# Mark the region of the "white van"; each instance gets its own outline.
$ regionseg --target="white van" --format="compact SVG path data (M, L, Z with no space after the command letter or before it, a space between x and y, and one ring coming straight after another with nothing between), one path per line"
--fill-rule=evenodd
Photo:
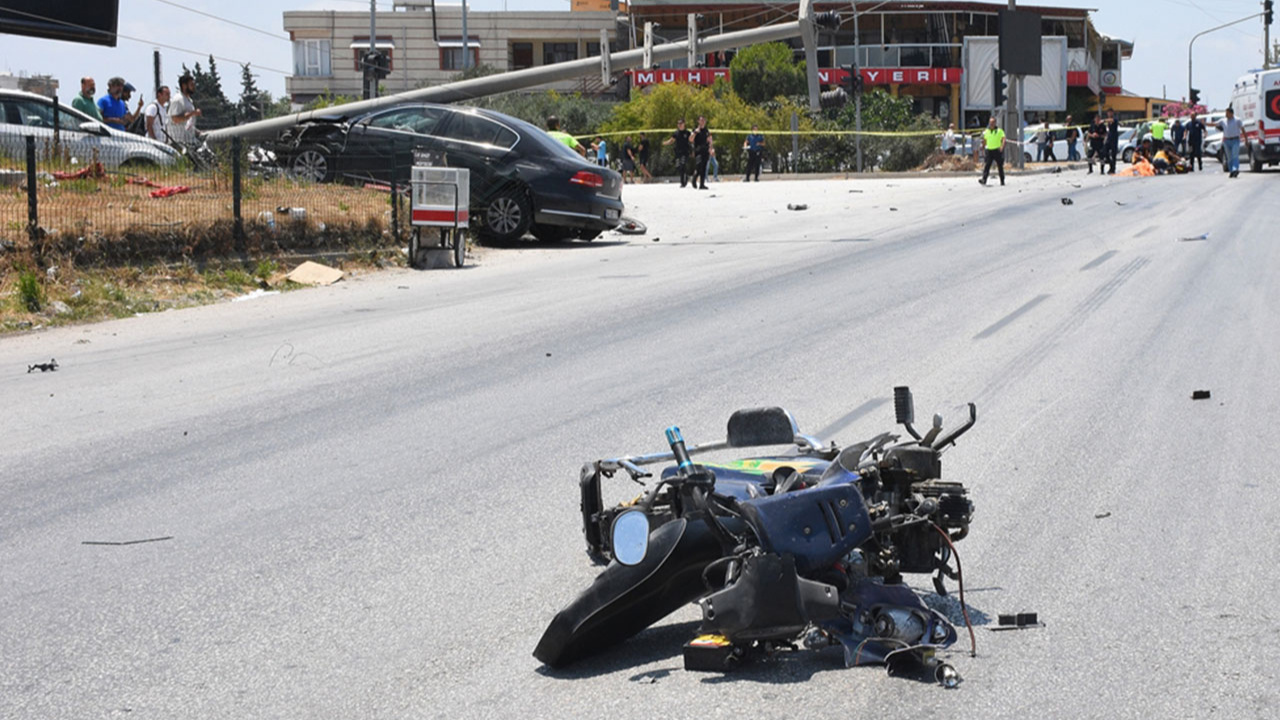
M1232 104L1236 117L1243 123L1245 139L1240 152L1241 160L1247 162L1253 172L1261 172L1264 165L1275 165L1280 163L1280 69L1263 71L1255 71L1241 77L1235 84L1232 97Z

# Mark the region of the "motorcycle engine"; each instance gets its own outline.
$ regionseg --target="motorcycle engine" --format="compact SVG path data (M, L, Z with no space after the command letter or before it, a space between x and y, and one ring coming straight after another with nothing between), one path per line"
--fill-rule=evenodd
M940 456L934 449L917 445L905 445L890 448L872 470L864 474L863 491L874 519L908 516L912 521L892 524L877 536L878 552L867 553L872 574L881 575L889 582L898 582L902 573L931 573L939 569L949 575L950 548L935 526L945 532L954 543L967 535L973 507L963 483L942 481Z

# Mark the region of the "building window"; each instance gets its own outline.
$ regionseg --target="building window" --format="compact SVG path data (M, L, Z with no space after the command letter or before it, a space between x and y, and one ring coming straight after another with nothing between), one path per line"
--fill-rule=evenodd
M514 70L532 67L534 63L533 42L513 42L510 46L510 69Z
M440 60L440 69L445 70L461 71L469 68L464 67L463 40L459 37L440 38L439 42ZM472 36L468 38L467 48L471 56L470 68L479 67L479 54L480 42L477 37Z
M358 73L363 73L362 60L363 56L369 49L370 45L367 36L357 36L350 45L353 56L353 70ZM390 63L388 70L394 70L394 42L390 36L378 36L375 45L376 49L386 54Z
M600 42L586 42L586 57L596 57L600 56ZM618 52L617 41L609 41L609 50L611 55Z
M577 43L543 43L543 64L547 65L555 63L569 61L578 59L578 47Z
M293 46L294 60L294 76L331 76L331 48L329 40L315 39L294 40Z

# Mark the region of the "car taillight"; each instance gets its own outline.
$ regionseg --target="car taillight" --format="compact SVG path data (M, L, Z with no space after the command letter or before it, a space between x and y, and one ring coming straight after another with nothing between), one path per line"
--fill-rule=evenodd
M576 173L570 180L571 183L577 184L589 187L598 188L604 187L605 183L604 178L599 174L592 172L583 170Z

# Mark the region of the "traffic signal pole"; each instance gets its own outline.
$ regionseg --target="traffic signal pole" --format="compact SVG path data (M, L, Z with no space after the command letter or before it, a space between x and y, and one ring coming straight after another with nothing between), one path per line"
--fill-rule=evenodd
M1196 34L1192 38L1189 42L1188 49L1188 100L1193 93L1192 66L1192 51L1195 40L1202 36L1265 15L1265 13L1255 13L1228 23L1211 28Z
M1013 147L1016 151L1013 158L1007 158L1011 167L1019 169L1024 169L1024 158L1021 143L1023 139L1021 135L1021 76L1007 75L1008 81L1008 96L1007 100L1004 127L1006 135L1006 139L1018 143ZM1010 11L1016 11L1016 0L1009 0L1008 7Z

